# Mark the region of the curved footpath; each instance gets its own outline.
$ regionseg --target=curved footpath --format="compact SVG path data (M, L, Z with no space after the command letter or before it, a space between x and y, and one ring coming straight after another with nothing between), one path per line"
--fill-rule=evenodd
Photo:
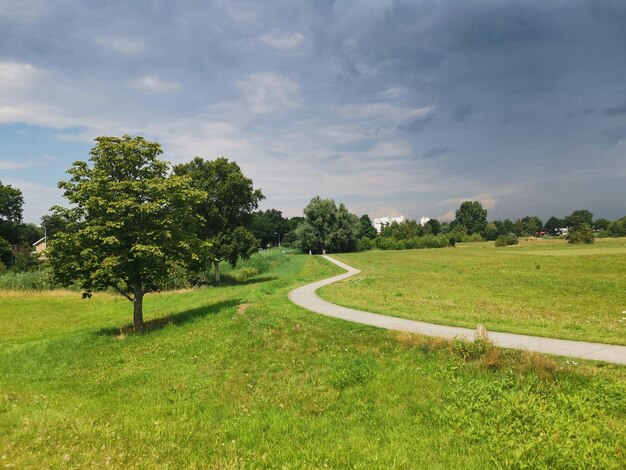
M294 304L314 312L327 316L386 329L402 331L429 336L451 339L458 337L472 341L476 336L476 331L468 328L455 327L410 320L357 310L336 305L326 301L317 296L316 289L343 280L360 273L361 271L324 254L325 259L345 269L346 273L297 288L288 293L289 298ZM488 337L491 342L500 347L524 350L541 353L593 360L599 360L612 363L626 365L626 346L556 339L516 334L496 332L489 332Z

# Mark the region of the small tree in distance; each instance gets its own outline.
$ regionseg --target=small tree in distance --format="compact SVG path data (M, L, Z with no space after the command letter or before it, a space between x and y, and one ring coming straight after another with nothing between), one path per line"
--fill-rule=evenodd
M193 229L200 220L192 208L205 196L204 192L191 188L188 177L168 176L169 164L157 158L162 152L159 144L126 135L121 138L113 137L98 137L96 146L91 150L91 164L77 160L68 171L71 180L58 183L70 203L70 208L54 207L55 213L68 222L63 232L58 232L49 247L49 259L55 279L66 287L76 282L85 290L84 296L91 297L91 290L113 288L133 303L133 323L136 330L143 329L143 298L146 293L158 290L168 275L170 263L187 263L197 256L199 245Z

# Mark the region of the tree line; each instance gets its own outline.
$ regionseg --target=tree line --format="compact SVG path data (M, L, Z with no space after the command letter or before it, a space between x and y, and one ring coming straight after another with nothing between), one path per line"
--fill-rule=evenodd
M84 297L90 297L94 291L112 289L133 303L133 322L136 329L143 329L143 299L146 294L163 289L172 273L182 271L196 285L208 282L207 273L212 273L214 283L220 283L220 266L224 261L234 266L239 259L247 259L258 250L274 246L291 246L306 253L343 252L373 249L440 248L462 242L484 240L504 240L501 244L515 243L516 237L546 233L554 235L568 227L570 242L587 242L595 236L626 236L626 217L615 221L596 219L589 210L579 210L562 219L551 217L544 225L538 217L530 216L519 219L488 222L486 209L477 201L466 201L461 204L452 222L440 222L433 218L422 225L413 220L384 225L378 234L368 215L356 216L342 204L316 195L304 209L302 217L287 218L277 209L257 210L264 196L243 173L237 163L222 157L210 161L196 156L191 162L173 165L159 158L163 152L158 143L127 135L122 137L97 137L88 161L75 161L68 171L69 179L58 184L70 205L53 207L42 219L42 226L22 223L23 195L19 189L0 183L0 274L7 268L16 271L46 267L58 285L80 287ZM50 239L45 260L42 264L32 255L32 244L45 235Z

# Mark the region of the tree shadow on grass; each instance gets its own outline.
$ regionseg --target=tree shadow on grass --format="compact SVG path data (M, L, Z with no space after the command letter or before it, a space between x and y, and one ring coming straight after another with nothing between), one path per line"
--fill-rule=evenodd
M241 304L241 301L237 299L231 299L176 313L157 318L144 322L144 327L141 331L136 331L132 324L127 324L121 327L115 327L103 328L95 333L99 336L112 336L121 337L132 334L144 334L161 329L169 325L182 325L208 315L213 315L218 313L223 309L237 306Z

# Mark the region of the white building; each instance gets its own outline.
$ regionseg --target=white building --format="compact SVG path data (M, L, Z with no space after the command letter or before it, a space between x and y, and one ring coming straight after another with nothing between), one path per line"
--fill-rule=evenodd
M387 225L392 223L394 222L401 223L405 220L404 216L400 216L396 217L387 217L375 218L373 222L377 233L380 233L383 226L383 225Z

